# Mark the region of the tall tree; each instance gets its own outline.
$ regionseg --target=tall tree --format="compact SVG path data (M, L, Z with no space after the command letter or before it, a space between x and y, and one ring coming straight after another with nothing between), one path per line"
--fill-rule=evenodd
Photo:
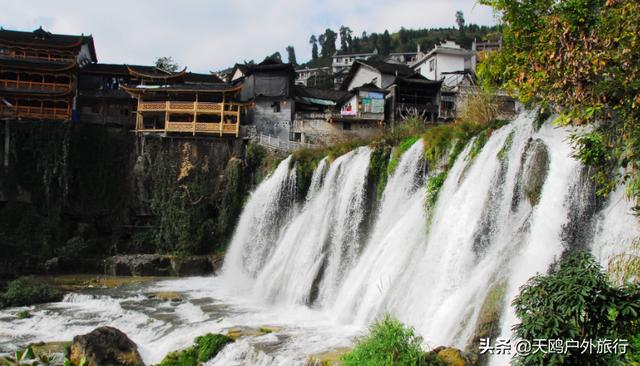
M179 68L179 64L178 64L174 61L172 57L168 56L169 57L158 57L155 62L156 67L165 71L172 72L176 72Z
M385 55L389 54L389 53L391 49L391 38L389 33L387 29L381 36L381 45L380 54Z
M335 43L337 39L337 33L332 30L327 28L323 34L319 36L319 42L322 48L321 54L323 58L327 58L331 57L335 54L336 50Z
M294 46L290 45L286 47L286 49L288 58L288 62L295 67L297 64Z
M311 35L309 42L312 46L312 60L316 60L318 57L318 41L315 35Z
M461 31L464 29L465 21L463 12L461 10L457 10L455 14L456 18L456 24L458 25L458 29Z
M342 51L351 51L352 45L352 31L349 27L345 26L341 26L339 29L340 40L341 48Z

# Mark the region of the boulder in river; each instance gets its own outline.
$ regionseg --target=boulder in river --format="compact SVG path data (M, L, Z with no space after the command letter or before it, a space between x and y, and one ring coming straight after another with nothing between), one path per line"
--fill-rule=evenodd
M145 366L137 349L137 345L122 332L114 327L104 326L95 329L90 333L83 335L75 336L71 345L69 358L73 363L79 364L84 357L88 366Z

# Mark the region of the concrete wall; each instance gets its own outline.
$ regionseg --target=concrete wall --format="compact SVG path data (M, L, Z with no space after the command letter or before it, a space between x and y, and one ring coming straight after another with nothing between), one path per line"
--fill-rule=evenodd
M442 79L442 73L446 72L461 71L465 70L465 59L463 56L459 56L443 54L436 54L427 60L419 66L420 74L431 80L438 80ZM435 59L435 66L433 70L429 70L429 64L431 59Z
M289 140L291 127L293 102L291 99L282 101L266 100L257 100L254 107L248 109L248 120L256 126L256 132L285 140ZM279 113L274 111L273 103L279 103L280 107Z
M384 127L374 122L353 122L349 123L350 130L345 130L345 123L341 122L337 122L329 123L320 113L314 118L296 119L293 123L293 133L301 133L301 142L322 145L327 145L343 141L347 141L356 138L368 138L376 136L383 133Z

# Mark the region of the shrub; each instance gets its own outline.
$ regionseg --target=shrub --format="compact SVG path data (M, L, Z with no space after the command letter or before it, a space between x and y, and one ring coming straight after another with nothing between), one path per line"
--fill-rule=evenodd
M6 306L26 306L39 303L58 301L61 297L61 292L43 281L39 281L31 278L26 278L22 277L9 283L5 292L2 297L2 303Z
M462 105L460 115L460 119L466 122L481 126L485 126L496 118L498 114L498 104L494 95L490 92L485 90L479 89L478 92L472 94L468 94L465 98Z
M632 285L621 287L611 286L595 259L587 252L578 251L567 255L558 263L553 266L548 275L537 275L529 280L513 303L517 315L521 322L514 327L516 336L531 342L535 339L555 339L583 341L609 339L630 339L639 333L640 327L638 321L640 309L640 286ZM547 353L539 352L515 357L516 364L531 365L604 365L619 364L625 356L618 354L594 354L584 353L578 348L574 348L565 353Z
M414 329L404 327L402 323L386 314L385 317L372 325L370 329L370 334L358 342L354 349L341 357L345 366L426 366L427 364L421 345L422 339L414 333Z
M233 339L225 335L208 333L208 334L195 338L193 346L180 351L175 351L168 354L165 357L158 366L196 366L209 360L215 357L222 349L226 345L233 342Z

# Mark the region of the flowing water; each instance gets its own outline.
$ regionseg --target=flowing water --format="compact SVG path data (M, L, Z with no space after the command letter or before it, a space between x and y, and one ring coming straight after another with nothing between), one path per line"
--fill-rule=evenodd
M15 316L19 308L0 311L0 351L7 351L31 341L67 340L101 325L112 324L127 333L140 347L143 358L150 363L158 362L166 352L190 345L194 337L207 332L223 332L232 327L274 327L274 333L247 336L226 347L209 365L304 365L309 355L349 346L369 324L384 313L390 313L416 329L428 347L444 345L465 349L470 343L487 294L499 287L506 294L502 300L501 337L510 337L510 327L518 321L508 304L517 294L518 288L536 273L543 273L567 249L590 249L603 265L640 234L640 225L632 214L622 186L606 200L596 197L586 169L573 159L567 141L568 131L546 124L536 132L530 114L522 114L512 123L494 132L477 156L470 158L471 143L466 147L449 170L434 207L425 207L426 181L437 172L427 172L423 158L423 141L418 141L402 155L379 201L371 194L368 173L372 150L363 146L330 162L324 158L315 169L306 199L296 202L296 179L290 158L283 161L272 175L253 192L241 216L221 274L215 277L189 278L67 295L62 302L32 307L33 318L18 320ZM152 291L177 291L185 298L182 302L164 302L147 298L143 294ZM493 357L491 364L509 364L509 357Z

